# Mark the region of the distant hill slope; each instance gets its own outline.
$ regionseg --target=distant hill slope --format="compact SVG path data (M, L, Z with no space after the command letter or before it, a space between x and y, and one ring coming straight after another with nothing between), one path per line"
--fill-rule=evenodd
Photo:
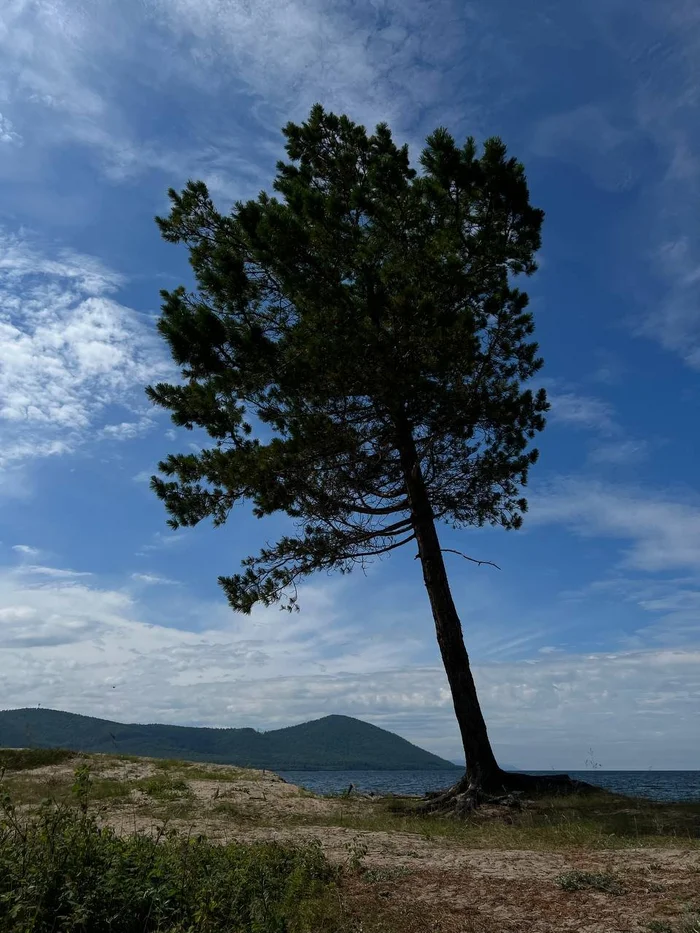
M457 768L453 764L412 744L395 734L351 717L333 715L291 727L260 733L251 728L221 729L152 724L126 724L48 709L26 709L0 711L0 747L59 747L88 752L114 753L230 764L272 770L438 770Z

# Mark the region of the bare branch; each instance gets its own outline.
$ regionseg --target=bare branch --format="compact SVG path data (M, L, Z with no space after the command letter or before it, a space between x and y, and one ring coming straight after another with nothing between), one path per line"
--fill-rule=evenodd
M502 570L498 565L493 562L489 561L476 559L467 555L460 551L449 548L441 548L442 553L452 553L462 557L468 561L472 562L480 566L483 565L491 566L499 570ZM420 554L417 554L414 559L419 559Z

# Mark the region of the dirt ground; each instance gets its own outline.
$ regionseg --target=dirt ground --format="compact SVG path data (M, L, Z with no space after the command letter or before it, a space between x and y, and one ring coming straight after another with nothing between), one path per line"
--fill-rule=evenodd
M378 800L316 797L269 772L243 770L226 766L164 762L148 759L117 759L110 756L91 756L5 776L5 784L21 805L31 808L40 797L68 793L77 765L90 765L99 818L119 832L149 831L166 824L190 834L203 834L220 842L273 840L292 842L317 840L330 860L346 867L342 889L350 914L357 917L357 931L374 929L410 933L575 933L700 933L700 846L690 839L674 844L613 847L522 847L522 837L514 832L511 846L501 830L497 845L490 849L482 834L477 847L454 834L433 832L428 821L416 832L406 832L400 820L394 829L387 811Z

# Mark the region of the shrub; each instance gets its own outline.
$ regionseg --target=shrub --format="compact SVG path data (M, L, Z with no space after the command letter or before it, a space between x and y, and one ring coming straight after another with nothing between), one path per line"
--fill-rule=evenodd
M185 799L192 796L192 792L187 782L179 778L172 778L166 774L143 779L136 785L145 793L156 800L165 801Z
M155 836L142 833L121 837L101 826L89 810L47 803L30 819L21 818L6 795L2 803L3 820L0 824L0 928L5 933L225 933L300 933L339 930L329 907L336 876L317 845L287 847L275 844L214 845L202 837L188 838L162 829ZM76 793L85 800L85 776L76 781Z
M21 771L60 763L75 756L75 752L70 750L57 748L27 748L25 749L0 749L0 771Z
M614 876L608 873L600 872L595 873L577 870L572 870L557 877L555 882L564 890L570 892L591 889L615 895L620 895L625 893L624 889Z

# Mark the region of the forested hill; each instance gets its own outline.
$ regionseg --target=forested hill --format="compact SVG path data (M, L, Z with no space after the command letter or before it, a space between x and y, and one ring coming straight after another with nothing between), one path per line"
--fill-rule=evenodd
M395 734L354 718L335 715L294 726L262 733L250 728L219 728L187 727L157 724L126 724L49 709L24 709L0 711L0 747L63 747L77 751L125 754L230 764L273 770L440 770L457 766L412 744Z

